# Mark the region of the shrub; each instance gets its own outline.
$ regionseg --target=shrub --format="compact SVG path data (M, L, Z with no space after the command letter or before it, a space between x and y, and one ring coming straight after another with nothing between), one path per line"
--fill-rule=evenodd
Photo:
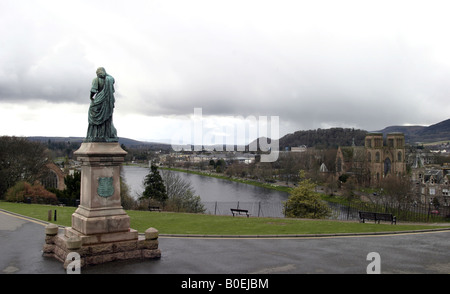
M11 202L24 202L25 198L24 199L25 189L25 184L29 185L29 184L23 181L19 181L13 186L8 189L5 195L5 200Z
M57 204L58 202L57 198L55 194L48 191L37 181L32 185L27 182L21 181L16 183L13 187L9 188L6 194L5 199L6 201L15 202L23 202L43 204Z
M299 183L297 187L291 190L290 195L288 199L285 204L285 213L287 217L315 218L324 218L330 214L330 210L327 204L323 201L318 193L314 192L315 184L309 179L304 179L304 173L300 173L300 178L303 178Z

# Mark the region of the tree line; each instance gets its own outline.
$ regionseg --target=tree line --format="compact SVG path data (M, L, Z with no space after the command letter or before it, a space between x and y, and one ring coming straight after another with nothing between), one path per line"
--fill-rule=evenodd
M283 136L279 141L280 150L285 150L285 148L295 147L303 145L310 147L315 147L316 149L337 148L340 146L350 146L354 143L357 145L364 145L364 141L367 131L358 129L342 128L319 129L313 130L297 131L293 133Z

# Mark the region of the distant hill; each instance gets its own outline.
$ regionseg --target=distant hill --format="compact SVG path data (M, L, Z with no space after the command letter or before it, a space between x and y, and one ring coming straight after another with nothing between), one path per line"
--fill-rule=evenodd
M129 148L146 148L158 150L162 149L166 150L172 147L168 144L155 142L149 142L139 141L127 138L123 138L119 137L119 144L123 145ZM51 137L35 136L33 137L28 137L27 136L28 140L41 142L46 144L50 142L55 143L63 143L79 145L84 141L84 137Z
M390 126L378 131L384 134L392 132L401 132L405 134L405 141L408 143L416 143L420 142L425 143L441 141L450 140L450 118L441 122L431 125L427 127L423 126Z
M26 138L31 141L33 141L40 142L45 144L50 143L56 143L60 144L61 143L72 144L81 145L81 144L84 139L85 138L79 137L55 137L37 136L30 136Z
M339 146L350 146L354 143L360 146L364 144L364 139L367 131L358 129L340 128L331 128L329 129L319 129L315 130L299 131L283 136L279 141L280 150L285 150L286 147L295 147L303 145L308 147L325 148L336 148Z
M350 146L354 143L358 146L364 145L364 139L368 131L359 129L339 128L332 128L328 129L324 129L297 131L286 135L279 139L279 146L280 150L285 150L286 147L297 147L303 145L308 147L325 148L344 146ZM375 132L380 132L385 135L388 133L399 132L404 133L406 142L410 144L420 142L425 143L450 140L450 119L428 126L390 126Z

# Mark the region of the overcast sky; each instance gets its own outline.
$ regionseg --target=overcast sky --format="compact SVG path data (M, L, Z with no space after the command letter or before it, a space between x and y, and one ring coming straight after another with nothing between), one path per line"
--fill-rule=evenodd
M428 125L450 118L450 1L354 1L214 0L72 1L0 0L0 135L33 136L86 136L89 91L97 67L103 66L116 80L114 123L120 137L151 141L168 140L178 131L191 124L195 108L202 108L203 126L220 133L222 127L242 118L265 116L279 116L279 136L299 130L335 127L359 128L372 131L391 125L417 124Z

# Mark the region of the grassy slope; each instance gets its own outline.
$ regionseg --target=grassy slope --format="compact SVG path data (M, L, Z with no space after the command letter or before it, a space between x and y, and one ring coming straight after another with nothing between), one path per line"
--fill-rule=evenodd
M405 224L391 225L387 223L381 224L333 221L321 220L313 220L278 218L270 218L219 216L200 214L196 214L161 212L135 211L127 211L131 221L131 227L142 233L149 227L154 227L158 229L161 234L188 234L211 235L272 235L295 234L307 234L381 232L443 228L443 226ZM2 209L38 219L47 221L48 210L52 210L52 217L55 209L57 210L57 219L56 223L65 226L71 226L71 214L75 211L75 207L60 207L44 205L30 204L19 204L0 201L0 209Z

